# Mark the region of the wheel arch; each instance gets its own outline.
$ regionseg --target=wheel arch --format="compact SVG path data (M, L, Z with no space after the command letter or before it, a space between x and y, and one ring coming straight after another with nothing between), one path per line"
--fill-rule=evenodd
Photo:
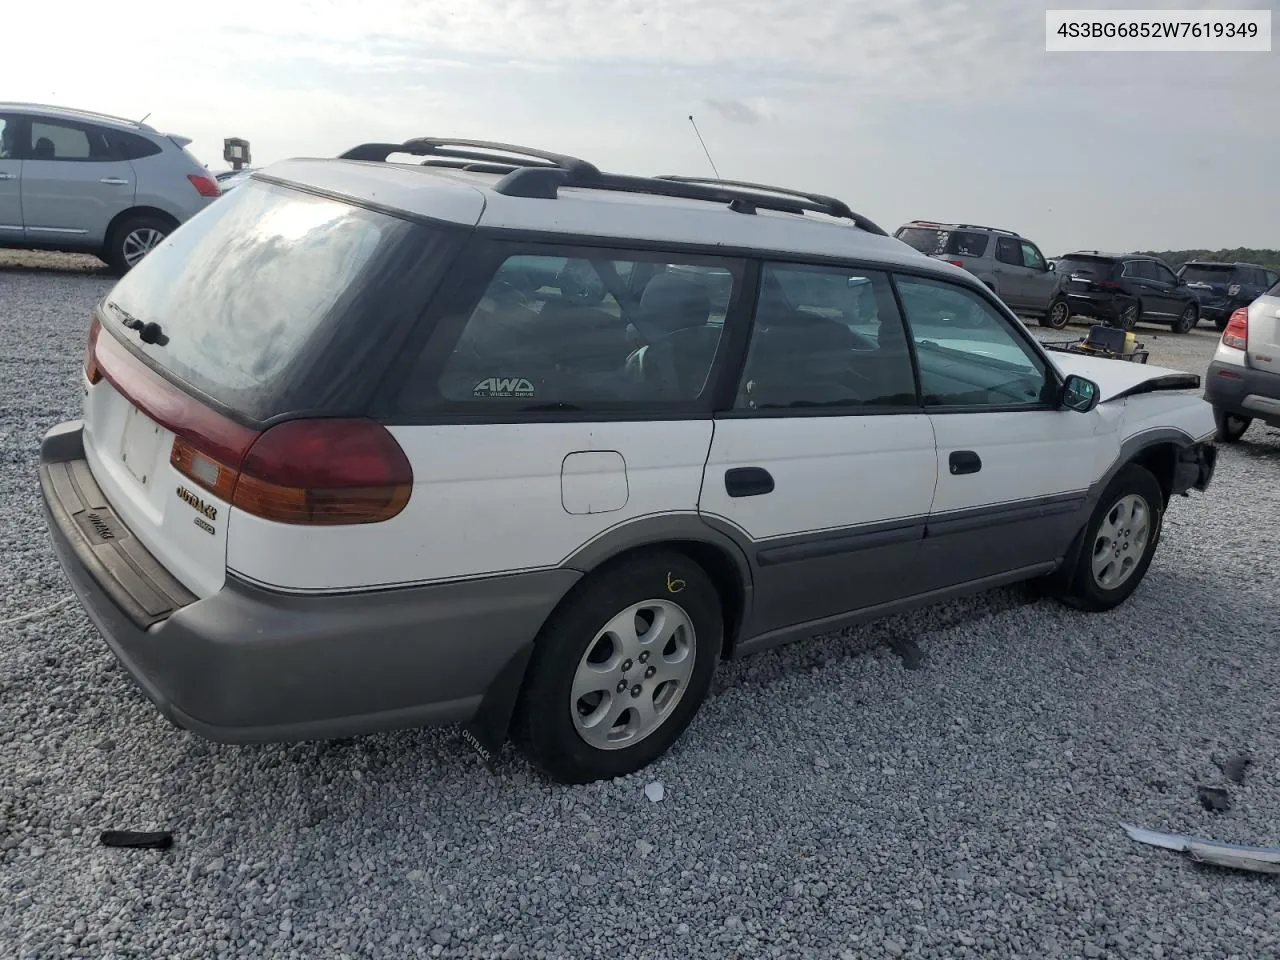
M752 591L753 578L746 548L735 535L693 514L645 518L618 527L584 546L564 561L562 566L582 572L583 577L560 603L565 603L592 574L648 551L668 549L683 553L703 569L716 586L724 619L724 658L730 657L746 618Z
M724 620L724 640L721 659L731 658L752 599L752 576L747 552L732 533L691 513L643 518L613 528L578 549L560 564L560 568L582 574L549 610L543 624L579 595L595 574L650 551L673 550L684 554L706 572L716 587ZM474 717L464 726L463 737L490 764L496 759L508 737L536 644L533 637L504 665L484 695Z
M145 216L154 217L165 221L171 225L171 229L176 229L180 222L176 217L157 207L146 205L138 205L126 209L115 216L110 222L104 234L104 244L109 245L113 242L116 232L122 224L133 218Z

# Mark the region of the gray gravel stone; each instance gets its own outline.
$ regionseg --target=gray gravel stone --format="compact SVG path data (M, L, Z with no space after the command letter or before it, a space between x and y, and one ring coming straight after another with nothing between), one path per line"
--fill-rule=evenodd
M489 775L451 730L410 731L332 743L234 747L204 742L167 724L117 665L76 603L0 632L0 942L9 955L35 958L462 957L505 958L724 956L813 957L1257 957L1278 955L1280 918L1251 875L1202 871L1175 854L1132 844L1116 821L1249 843L1280 843L1280 729L1274 574L1280 567L1280 434L1255 425L1240 446L1224 449L1211 493L1174 502L1148 580L1122 610L1091 617L1006 589L722 665L710 699L675 750L635 778L571 789L549 786L512 753ZM90 306L112 283L91 260L0 252L0 621L49 605L70 591L47 543L33 470L39 437L51 424L79 414L78 373ZM1208 328L1184 337L1142 327L1153 361L1203 372L1216 338ZM1200 809L1194 787L1220 775L1214 759L1247 750L1253 762L1226 815ZM106 850L96 836L110 828L174 830L170 851ZM907 672L887 644L909 635L926 655L923 669ZM667 789L662 804L645 801L644 785L660 779Z

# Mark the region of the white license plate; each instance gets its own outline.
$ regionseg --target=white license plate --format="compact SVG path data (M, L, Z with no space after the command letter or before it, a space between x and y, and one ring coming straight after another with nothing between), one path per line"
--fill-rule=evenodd
M131 407L127 416L120 451L121 461L132 476L145 487L154 473L158 451L161 441L162 428L136 408Z

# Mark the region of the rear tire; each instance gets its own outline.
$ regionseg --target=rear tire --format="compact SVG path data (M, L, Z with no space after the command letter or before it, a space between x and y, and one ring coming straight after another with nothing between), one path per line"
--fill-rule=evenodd
M548 620L539 634L516 714L515 739L536 766L558 782L576 784L632 774L665 753L689 724L708 691L723 645L723 617L718 591L705 571L681 552L658 549L622 561L589 576Z
M1172 325L1173 332L1180 334L1184 334L1189 333L1192 329L1198 325L1198 313L1197 308L1193 305L1187 305L1176 321Z
M1065 299L1059 298L1054 300L1048 311L1041 320L1041 324L1056 330L1061 330L1067 327L1071 318L1070 306Z
M1239 441L1248 429L1252 422L1252 418L1231 414L1215 406L1213 413L1217 430L1216 437L1218 441L1227 444L1233 444Z
M1124 330L1129 331L1133 330L1141 316L1142 312L1141 301L1136 301L1124 309L1117 320L1117 326Z
M102 257L116 274L122 275L134 267L176 228L172 222L153 215L143 214L125 218L112 231L108 238Z
M1116 608L1131 595L1144 578L1159 542L1165 504L1163 492L1155 477L1143 467L1131 463L1120 470L1105 489L1086 528L1074 571L1065 589L1059 593L1059 599L1070 606L1089 612L1100 612Z

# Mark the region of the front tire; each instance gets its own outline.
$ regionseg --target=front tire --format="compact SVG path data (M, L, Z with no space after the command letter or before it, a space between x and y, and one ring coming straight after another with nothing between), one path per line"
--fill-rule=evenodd
M663 550L643 553L593 574L551 615L535 642L535 650L516 713L516 739L536 766L558 782L576 784L631 774L663 755L685 730L707 694L723 643L723 617L717 588L703 569L680 552Z
M1217 440L1226 444L1233 444L1239 441L1248 429L1252 422L1252 418L1235 415L1215 407L1213 413L1217 430L1216 435Z
M139 215L122 220L111 232L104 251L103 258L115 273L122 275L134 267L174 230L174 224L159 217L150 215Z
M1165 505L1163 491L1154 476L1142 466L1130 464L1122 468L1106 487L1086 528L1073 575L1060 599L1069 605L1090 612L1100 612L1116 608L1131 595L1145 576L1159 541Z
M1071 316L1070 307L1065 299L1059 298L1052 303L1048 312L1041 321L1044 325L1056 330L1062 330L1068 326Z
M1198 323L1198 312L1196 306L1188 304L1173 325L1173 332L1180 334L1185 334L1190 332Z

